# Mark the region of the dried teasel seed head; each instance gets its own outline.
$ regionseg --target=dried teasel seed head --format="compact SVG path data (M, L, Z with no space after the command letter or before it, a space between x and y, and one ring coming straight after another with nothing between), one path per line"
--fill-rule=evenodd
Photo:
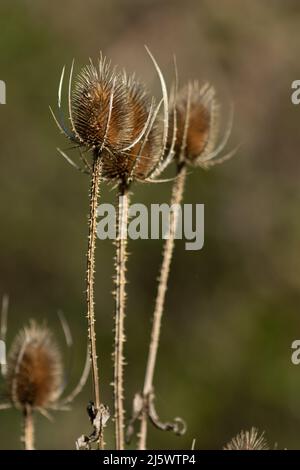
M49 329L44 326L39 326L32 320L29 325L21 330L15 339L10 350L7 363L7 391L8 397L14 406L18 408L24 409L28 406L32 408L45 408L56 400L60 394L62 387L63 370L61 357L57 346Z
M101 149L105 146L110 152L115 153L130 144L130 138L131 134L130 121L126 107L127 100L126 91L126 85L121 74L117 73L104 58L101 57L97 68L92 62L81 70L77 78L72 95L72 111L76 135L79 137L81 144L90 148Z
M104 58L100 58L98 69L92 64L83 68L78 77L73 91L71 108L75 134L81 145L92 148L97 155L101 154L102 164L102 175L106 180L132 178L145 179L158 161L161 150L161 131L157 118L153 119L155 104L153 98L151 102L144 85L138 82L134 76L129 77L124 73L120 73L110 67Z
M101 158L101 178L109 180L120 180L127 185L134 179L147 182L158 181L157 177L161 174L171 161L174 154L172 145L167 153L167 146L169 102L167 89L164 78L159 66L150 51L146 48L159 78L162 94L162 98L156 106L154 97L149 97L144 85L138 82L134 76L128 77L125 72L121 73L114 68L101 55L97 67L91 60L89 65L85 66L78 75L73 88L72 83L74 60L70 70L68 92L68 105L70 126L66 125L62 115L62 95L65 67L63 67L58 90L58 110L60 114L58 119L50 106L52 115L61 133L79 147L84 147L85 151L92 151L94 161ZM63 150L58 149L59 153L74 167L85 173L91 173L91 167L85 157L80 153L84 168L79 167Z
M252 427L250 431L242 431L227 444L223 449L226 450L268 450L269 448L264 436L264 432L260 434L256 428Z
M150 107L150 100L145 88L141 83L137 82L134 76L128 79L124 76L124 82L126 85L126 104L128 123L128 131L130 131L130 145L122 151L112 154L107 150L103 152L102 157L103 166L102 167L103 177L109 179L121 179L126 180L129 178L142 180L146 178L158 161L161 149L161 130L157 119L150 123L151 112L155 104L153 99Z
M175 148L175 153L177 158L191 165L198 165L202 157L209 154L214 148L218 134L219 124L219 106L216 100L214 88L207 83L200 87L199 83L196 81L185 86L179 91L176 102L172 104L170 115L170 127L172 131L174 116L174 108L176 109L177 129ZM171 140L172 132L170 132L168 145L171 146Z

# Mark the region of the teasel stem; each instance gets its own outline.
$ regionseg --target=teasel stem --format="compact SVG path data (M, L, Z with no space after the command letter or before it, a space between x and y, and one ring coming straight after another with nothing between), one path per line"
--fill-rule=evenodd
M126 293L125 289L126 283L127 240L128 210L129 201L128 184L123 180L119 185L117 207L116 234L116 252L115 265L116 273L115 282L116 286L115 295L115 338L113 360L114 358L114 401L115 423L115 437L117 450L124 450L124 367L125 363L124 356L124 348L125 336L124 327L125 313Z
M153 382L160 336L162 319L168 282L171 262L174 249L176 229L178 218L178 211L171 211L169 236L164 243L161 267L153 317L153 321L144 383L143 392L144 407L141 416L141 423L139 435L138 450L146 450L148 408L149 397L153 392ZM181 203L183 196L187 172L185 161L182 161L177 163L177 175L173 185L170 205Z
M23 434L22 441L24 446L24 450L35 450L34 445L34 426L32 408L28 405L24 407L23 414Z
M94 155L92 170L90 194L89 232L88 239L87 264L87 275L86 279L87 287L86 291L87 307L88 333L90 356L94 395L94 404L97 411L100 412L100 404L99 375L97 361L96 338L95 327L94 296L94 284L95 262L96 236L96 224L97 210L101 172L101 160L98 155ZM103 433L102 425L98 444L100 449L104 449Z

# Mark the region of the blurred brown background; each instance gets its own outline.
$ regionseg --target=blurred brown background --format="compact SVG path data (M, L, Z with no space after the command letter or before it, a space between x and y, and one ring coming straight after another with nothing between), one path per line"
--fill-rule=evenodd
M85 250L87 242L88 178L72 169L56 152L56 146L67 147L50 116L48 105L55 104L61 68L75 57L77 69L102 51L114 62L143 78L155 93L159 93L158 80L142 45L149 46L159 62L169 83L173 79L172 54L176 53L181 84L190 79L210 80L219 91L220 99L226 104L231 98L235 104L235 121L231 145L242 144L237 157L210 172L194 171L189 176L185 202L205 204L205 248L198 252L185 251L183 241L177 243L168 293L156 379L157 408L163 420L180 415L188 422L188 431L183 438L151 429L148 443L151 448L190 448L193 437L197 439L196 448L217 449L240 430L254 425L265 431L271 444L278 442L279 448L299 448L300 408L300 367L290 364L291 342L300 337L300 265L298 257L300 238L300 157L300 108L292 105L290 99L292 81L300 78L300 6L297 0L189 0L161 1L155 0L19 1L2 0L0 8L0 78L7 84L7 105L0 106L0 221L0 295L8 292L11 300L8 337L9 344L19 328L31 318L46 319L55 332L64 352L65 347L56 312L62 308L70 324L74 337L74 362L70 387L75 383L83 367L86 344L86 329L84 296ZM133 395L142 385L161 249L161 241L130 242L126 357L126 404L129 413ZM105 401L112 409L112 299L113 249L110 241L98 242L96 287L97 301L97 327L102 384ZM90 382L76 401L71 412L56 412L53 423L37 416L37 447L41 449L74 448L74 439L90 430L85 408L91 392ZM0 411L0 445L3 450L20 448L20 416L15 410ZM133 202L168 202L171 185L136 185ZM102 201L113 201L115 192L109 188L102 188ZM107 431L108 448L113 444L111 422Z

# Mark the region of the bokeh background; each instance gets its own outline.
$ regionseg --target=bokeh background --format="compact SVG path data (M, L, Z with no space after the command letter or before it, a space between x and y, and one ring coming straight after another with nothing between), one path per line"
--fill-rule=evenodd
M149 448L190 448L194 437L198 449L219 449L239 430L255 426L265 431L271 445L277 442L279 448L299 448L300 410L300 367L291 364L291 342L300 337L300 265L298 256L300 241L300 157L300 108L291 104L291 83L300 76L300 6L298 0L184 0L114 0L59 1L0 0L0 78L7 83L7 104L0 107L0 255L0 295L8 293L10 297L8 346L18 330L31 318L45 319L54 330L67 363L67 353L57 315L59 308L65 312L74 336L74 358L69 389L76 383L84 363L86 344L86 328L84 290L89 178L71 168L56 152L56 146L68 147L50 116L48 105L55 105L61 67L76 58L77 69L102 51L116 63L143 78L154 93L159 94L158 80L143 47L146 43L156 56L169 83L173 78L172 55L176 54L181 84L190 79L210 80L217 88L225 112L230 99L235 103L235 122L230 146L241 144L238 155L229 162L208 172L194 170L189 176L185 203L205 203L205 247L199 252L184 251L184 241L178 241L171 274L155 381L158 412L163 420L181 415L188 423L188 432L182 438L150 428ZM133 394L142 386L161 251L161 241L130 242L126 358L126 404L129 416ZM97 331L104 402L112 408L112 340L113 312L112 283L114 250L111 241L98 242L96 283ZM55 412L53 423L37 415L37 447L41 449L73 449L76 437L91 430L85 408L91 396L91 386L89 382L70 412ZM0 448L19 449L21 422L17 410L0 411ZM168 202L171 185L136 185L133 198L134 202ZM102 201L113 201L116 193L110 188L102 187ZM108 448L113 446L113 425L111 421L107 429Z

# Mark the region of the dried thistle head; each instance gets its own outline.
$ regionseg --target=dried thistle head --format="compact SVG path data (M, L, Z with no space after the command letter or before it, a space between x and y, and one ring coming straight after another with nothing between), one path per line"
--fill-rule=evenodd
M228 443L224 446L223 450L268 450L269 448L264 436L264 432L260 434L256 428L252 427L250 431L242 431Z
M148 181L159 175L171 160L173 156L173 149L166 155L168 128L168 99L166 87L163 76L153 56L148 52L156 69L160 80L163 98L156 106L154 97L150 97L144 85L133 76L128 77L125 72L121 73L114 68L101 56L97 68L92 62L80 71L72 91L73 64L71 70L69 80L69 118L72 130L68 130L63 120L59 121L51 110L57 124L62 133L78 147L88 151L92 151L93 158L102 158L102 178L109 180L122 180L129 183L133 179ZM61 112L61 95L65 69L63 69L58 94L58 107ZM60 151L63 156L71 163L76 166L67 155ZM163 119L160 115L160 109L163 102Z
M46 408L55 402L61 391L63 379L63 370L61 356L58 348L49 329L45 327L41 327L32 321L28 326L21 330L13 342L8 358L7 369L7 389L8 397L12 404L18 408L24 409L28 406L32 408Z
M196 81L185 85L174 99L171 106L170 119L170 127L172 128L175 113L177 121L177 130L175 146L175 153L177 160L193 166L200 166L206 168L230 158L233 154L232 152L224 157L216 159L227 143L231 131L232 123L232 114L230 117L227 129L221 142L217 144L220 126L220 106L216 98L215 89L207 83L202 86ZM170 133L167 145L171 146Z

